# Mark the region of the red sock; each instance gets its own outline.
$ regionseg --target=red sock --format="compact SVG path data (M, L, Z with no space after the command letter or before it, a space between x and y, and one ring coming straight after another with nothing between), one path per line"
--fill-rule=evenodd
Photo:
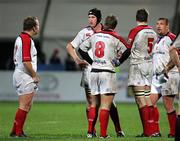
M157 107L152 108L155 110L153 110L154 112L154 132L156 133L160 133L159 122L159 112Z
M149 107L145 106L139 109L141 114L140 115L142 116L142 120L143 126L144 127L143 130L144 134L148 136L149 136L150 133L148 131L148 120L149 116L148 112L148 108Z
M154 112L154 107L152 106L148 106L148 112L149 116L148 121L148 128L149 132L148 130L150 136L151 135L154 133L155 133L154 130L154 114L153 116Z
M97 118L97 112L95 107L90 107L88 117L88 133L91 133L92 134L94 130L94 128Z
M15 134L16 132L16 122L14 120L13 127L11 133Z
M171 135L175 135L175 131L176 119L176 112L174 111L170 113L167 113L169 124L170 129L170 133Z
M105 137L107 136L107 130L109 118L109 110L105 109L101 109L100 112L99 120L100 122L100 136Z
M86 115L88 121L89 112L89 109L91 108L86 108Z
M16 113L15 119L16 127L16 135L21 135L23 131L23 127L26 117L27 113L28 112L21 109L18 109Z
M142 115L139 108L138 108L141 121L142 127L143 125L143 129L144 131L143 119L142 120Z
M121 126L120 125L118 112L117 107L116 108L114 104L112 104L110 110L110 116L114 124L116 133L119 133L117 132L121 131Z

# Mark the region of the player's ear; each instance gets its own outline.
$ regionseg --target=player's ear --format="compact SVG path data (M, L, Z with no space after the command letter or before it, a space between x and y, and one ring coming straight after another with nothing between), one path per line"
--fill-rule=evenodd
M35 26L31 29L35 32L36 32L36 28Z

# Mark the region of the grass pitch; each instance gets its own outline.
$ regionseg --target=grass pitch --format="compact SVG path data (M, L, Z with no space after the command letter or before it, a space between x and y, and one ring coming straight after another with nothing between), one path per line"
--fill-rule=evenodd
M99 138L87 139L86 137L87 127L87 123L85 109L86 103L41 103L35 102L28 116L25 126L24 131L28 134L28 138L24 139L14 138L9 137L10 130L11 130L14 117L18 104L17 102L0 102L0 141L26 140L29 141L77 141L92 140L90 141L104 140ZM161 138L135 138L136 135L142 133L142 129L138 112L137 108L135 104L123 103L118 103L117 105L119 113L121 123L123 130L125 133L126 137L122 138L117 138L114 129L111 119L110 120L108 128L108 134L112 137L107 140L116 141L161 141L173 141L173 139L167 139L168 129L168 123L165 110L162 105L158 105L160 114L160 125L162 136ZM99 135L99 124L98 120L96 125L97 131L97 135Z

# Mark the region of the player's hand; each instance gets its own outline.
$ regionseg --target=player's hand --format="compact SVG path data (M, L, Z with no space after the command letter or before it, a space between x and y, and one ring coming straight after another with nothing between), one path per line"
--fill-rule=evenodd
M158 80L160 84L166 83L167 82L169 77L168 77L167 73L162 73L164 74L157 75L157 80Z
M40 79L39 79L38 75L35 76L31 78L34 80L34 83L39 83Z
M111 58L111 64L114 66L112 67L117 67L121 65L121 64L118 58L113 58L112 60Z
M89 65L87 61L79 59L78 57L75 61L81 68L82 66L82 68L87 66L88 65Z

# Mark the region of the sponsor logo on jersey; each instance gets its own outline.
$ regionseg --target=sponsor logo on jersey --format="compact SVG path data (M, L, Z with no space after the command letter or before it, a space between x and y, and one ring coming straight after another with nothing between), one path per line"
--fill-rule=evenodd
M91 33L86 33L86 36L89 37L91 36Z

